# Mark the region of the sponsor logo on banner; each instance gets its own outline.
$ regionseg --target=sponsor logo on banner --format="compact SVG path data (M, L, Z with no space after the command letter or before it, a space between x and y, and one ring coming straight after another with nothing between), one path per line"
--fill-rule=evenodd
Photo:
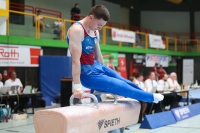
M120 124L120 118L114 118L116 119L107 120L103 119L98 121L97 126L98 124L99 131L102 127L105 128L106 128L114 126Z
M131 31L116 29L117 28L112 28L112 40L115 41L126 42L131 43L135 43L135 35L136 37L135 32Z
M125 54L118 54L118 61L119 64L118 67L119 65L118 70L119 68L118 72L119 71L121 76L125 78L127 78L126 64L126 61Z
M183 120L188 118L192 116L191 113L190 109L187 107L182 107L180 108L172 109L173 114L177 121Z
M39 57L41 54L41 48L39 47L29 46L11 45L6 45L0 44L0 66L24 66L22 67L29 66L27 67L34 66L39 66Z
M169 61L168 56L164 55L158 55L150 54L146 54L146 67L151 67L155 66L155 63L157 63L163 66L164 67L168 67L168 59Z
M163 44L162 37L157 35L149 34L149 44L151 48L154 48L165 49L165 44Z

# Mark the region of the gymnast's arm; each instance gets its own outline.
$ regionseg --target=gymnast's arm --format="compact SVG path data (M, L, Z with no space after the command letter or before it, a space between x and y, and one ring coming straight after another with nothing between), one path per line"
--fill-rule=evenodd
M80 98L82 97L82 93L83 93L81 84L80 79L80 72L81 68L80 63L80 59L82 51L82 45L83 35L84 37L83 32L84 34L82 27L79 25L74 25L69 29L68 33L69 41L69 48L72 58L72 73L74 85L74 95L76 98Z
M95 54L95 60L96 60L102 64L103 64L103 56L102 56L99 44L100 38L99 33L100 32L96 31L97 35L97 42L95 48L95 52L94 50Z

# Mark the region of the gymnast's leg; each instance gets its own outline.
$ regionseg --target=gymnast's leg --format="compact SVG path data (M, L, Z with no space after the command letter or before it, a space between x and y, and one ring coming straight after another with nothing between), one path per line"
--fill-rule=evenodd
M157 102L163 99L164 98L156 97L155 96L155 95L151 93L149 93L139 89L137 89L130 85L126 82L120 79L115 78L107 76L108 75L98 74L100 75L94 74L96 75L88 74L90 75L85 74L81 74L81 82L83 85L84 86L91 89L103 92L113 93L119 95L132 98L138 100L140 100L146 102Z

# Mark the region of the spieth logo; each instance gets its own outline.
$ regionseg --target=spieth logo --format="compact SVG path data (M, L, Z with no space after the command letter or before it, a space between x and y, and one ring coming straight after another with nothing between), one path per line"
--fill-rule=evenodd
M18 48L19 47L13 47L5 46L1 46L0 49L0 59L3 60L1 59L12 60L18 60L19 58L19 53L17 52Z
M99 120L98 125L99 130L100 130L104 122L104 118L103 120Z
M111 126L114 126L120 124L120 118L111 119L111 120L105 120L104 118L103 120L99 120L99 122L97 123L98 124L99 131L101 129L102 125L104 128L111 127ZM103 125L104 125L104 126Z

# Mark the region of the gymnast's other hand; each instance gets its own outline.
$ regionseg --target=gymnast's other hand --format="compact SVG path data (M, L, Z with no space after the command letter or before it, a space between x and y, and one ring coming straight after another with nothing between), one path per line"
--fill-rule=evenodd
M80 99L81 99L84 91L82 89L82 85L80 84L74 84L74 97Z
M83 90L74 90L74 97L80 99L81 99L84 92Z

